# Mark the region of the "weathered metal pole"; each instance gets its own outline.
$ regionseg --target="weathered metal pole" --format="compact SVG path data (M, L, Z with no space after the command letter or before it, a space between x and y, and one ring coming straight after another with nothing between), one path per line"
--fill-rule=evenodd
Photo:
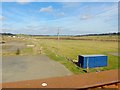
M57 53L59 53L59 26L58 29L57 37L58 41L58 49Z

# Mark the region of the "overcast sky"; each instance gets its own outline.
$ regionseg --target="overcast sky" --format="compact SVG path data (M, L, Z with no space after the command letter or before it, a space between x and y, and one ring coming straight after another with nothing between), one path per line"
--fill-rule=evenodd
M57 30L59 26L60 30L60 34L70 35L85 34L98 33L102 33L117 32L118 30L118 3L116 2L91 2L3 2L2 5L2 11L0 14L0 20L2 20L2 26L0 26L0 27L2 30L2 32L12 33L31 34L46 34L53 35L57 34Z

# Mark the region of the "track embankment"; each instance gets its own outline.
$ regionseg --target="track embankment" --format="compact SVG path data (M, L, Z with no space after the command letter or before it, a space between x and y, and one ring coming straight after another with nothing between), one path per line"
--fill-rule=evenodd
M75 75L67 76L63 77L59 77L44 79L31 80L23 81L15 82L3 83L2 86L4 88L78 88L76 89L83 88L118 88L119 85L120 87L120 78L118 76L119 71L120 73L120 68L119 70L117 69L115 70L111 70L98 72L90 73ZM42 86L43 83L47 84L44 86Z

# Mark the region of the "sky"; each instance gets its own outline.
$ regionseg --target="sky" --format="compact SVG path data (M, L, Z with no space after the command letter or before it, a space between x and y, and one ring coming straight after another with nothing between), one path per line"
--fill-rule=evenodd
M88 34L107 33L114 32L118 32L118 3L116 2L3 2L0 4L2 11L1 13L0 11L0 20L2 21L2 25L0 27L1 31L0 32L10 33L21 34L48 35L56 35L59 28L59 33L62 35L75 35Z

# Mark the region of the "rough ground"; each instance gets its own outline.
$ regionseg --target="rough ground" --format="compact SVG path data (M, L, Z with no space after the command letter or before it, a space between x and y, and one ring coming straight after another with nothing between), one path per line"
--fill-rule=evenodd
M9 82L20 81L25 80L40 79L52 77L67 76L73 74L61 64L48 58L48 57L44 55L40 55L38 56L3 56L2 61L2 82Z
M4 44L0 44L0 48L2 45L2 53L7 52L11 52L12 53L17 51L15 50L19 49L17 48L22 49L26 47L25 43L26 44L25 42L11 41L12 42L7 42Z

